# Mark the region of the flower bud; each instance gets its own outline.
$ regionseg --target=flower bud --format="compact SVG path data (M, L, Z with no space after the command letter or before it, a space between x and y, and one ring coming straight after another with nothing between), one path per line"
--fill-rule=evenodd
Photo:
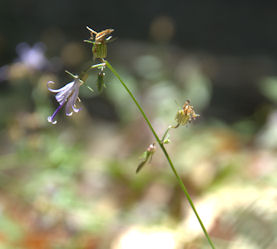
M105 86L104 80L105 72L104 74L103 70L100 70L99 74L98 72L97 83L97 88L99 92L103 92L102 91Z
M143 161L139 164L136 170L136 173L138 173L146 164L151 162L152 157L156 150L156 146L155 143L153 143L149 145L147 149L144 153L144 157Z
M166 138L163 142L163 144L169 144L171 142L170 139Z

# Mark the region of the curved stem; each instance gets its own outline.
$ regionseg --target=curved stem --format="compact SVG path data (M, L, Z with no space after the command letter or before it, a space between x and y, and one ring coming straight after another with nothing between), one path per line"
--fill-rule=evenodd
M164 146L163 142L160 140L157 134L153 128L151 123L144 112L142 108L132 93L116 71L107 60L103 60L106 64L106 65L110 70L118 79L121 83L132 99L141 113L143 117L148 125L156 140L160 146L172 170L180 186L188 200L189 203L194 213L197 218L200 225L212 249L216 249L212 242L203 223L197 211L189 194L180 177L174 166L168 153Z

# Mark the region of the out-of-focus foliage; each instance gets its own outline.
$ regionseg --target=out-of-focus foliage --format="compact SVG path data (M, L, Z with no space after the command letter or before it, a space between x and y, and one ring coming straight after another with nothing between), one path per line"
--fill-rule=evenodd
M80 89L82 111L69 118L61 113L55 126L48 123L47 118L56 107L56 103L47 91L46 81L66 82L65 75L62 70L65 65L77 71L80 64L85 63L89 52L81 43L66 43L58 59L45 54L49 48L41 43L31 46L25 43L17 46L18 58L0 69L0 206L0 248L36 249L147 248L208 248L199 225L167 164L158 148L151 162L139 174L135 173L141 154L148 144L153 143L153 137L134 106L115 78L107 71L102 95L96 92L92 94L84 87ZM196 112L201 114L201 118L194 123L170 131L172 142L166 146L185 184L192 196L201 217L218 248L276 248L277 221L276 204L277 193L276 112L270 101L275 102L275 80L262 73L256 84L261 83L259 93L264 95L264 101L252 106L253 113L242 117L241 109L247 109L251 103L251 89L247 88L244 102L240 101L240 86L229 104L229 95L216 92L218 88L228 89L239 81L229 69L245 63L243 58L220 58L205 54L187 54L180 48L122 41L117 41L112 47L110 59L139 100L160 136L170 124L175 124L174 116L187 99L191 100ZM87 82L92 88L97 89L97 73L92 72ZM256 75L256 67L249 62L248 74ZM164 40L168 39L155 31L159 23L154 23L152 29Z

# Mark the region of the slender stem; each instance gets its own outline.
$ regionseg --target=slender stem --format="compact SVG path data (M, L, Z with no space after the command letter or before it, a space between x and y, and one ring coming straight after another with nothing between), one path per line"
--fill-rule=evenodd
M169 125L163 136L161 140L162 142L163 144L164 142L164 141L170 129L173 128L171 125Z
M148 125L156 140L160 146L172 170L180 186L188 200L189 203L193 211L196 216L201 227L212 249L215 249L215 246L214 246L212 241L209 236L205 227L197 211L189 194L180 177L175 168L167 151L164 146L164 145L153 128L150 122L139 103L138 103L136 99L132 93L116 71L107 60L103 60L106 64L106 65L111 71L118 79L121 83L132 99L141 113L143 117Z

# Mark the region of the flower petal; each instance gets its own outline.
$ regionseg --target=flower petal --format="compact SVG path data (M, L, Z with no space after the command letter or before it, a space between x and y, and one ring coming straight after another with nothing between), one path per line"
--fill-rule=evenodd
M67 102L65 107L65 111L67 116L71 116L73 113L71 109L71 107L70 102Z
M48 118L48 122L53 123L51 124L56 124L57 122L57 121L52 119L52 116L49 116Z
M73 105L72 107L73 111L77 113L78 112L83 108L78 108L74 107L77 105Z
M55 124L58 122L54 120L55 117L59 111L62 107L64 105L60 105L54 112L51 117L50 115L48 118L48 122L53 123L51 124Z
M60 89L53 89L48 86L51 84L56 84L52 81L48 81L47 83L47 87L49 91L55 93L60 91Z
M71 116L72 114L71 108L72 108L74 112L78 112L80 110L74 107L74 106L76 102L78 97L79 89L78 89L76 90L75 90L71 96L69 98L66 105L66 114L67 116Z
M74 112L79 112L80 110L80 108L76 108L76 106L75 108L78 97L79 92L79 88L78 87L70 98L70 101L69 101L71 104L71 106Z
M74 90L73 85L74 87L74 82L71 82L69 83L62 88L60 90L56 95L55 97L56 99L61 105L65 103L70 95L71 95L73 90Z

